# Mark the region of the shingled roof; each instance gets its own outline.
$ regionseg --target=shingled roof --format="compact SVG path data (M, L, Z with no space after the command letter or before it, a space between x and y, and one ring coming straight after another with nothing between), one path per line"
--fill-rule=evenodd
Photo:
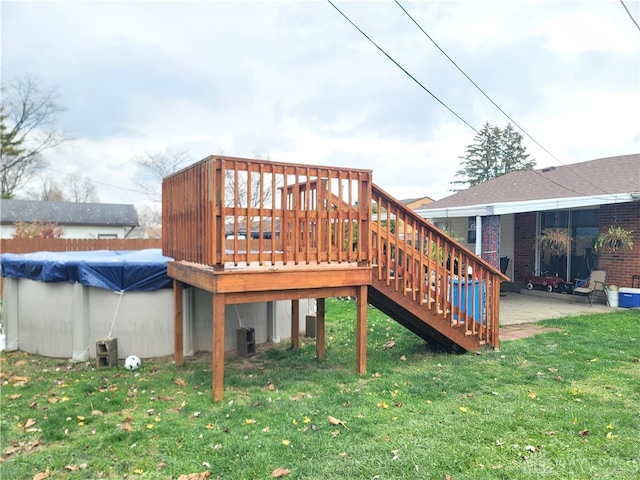
M50 201L40 201L4 199L0 203L0 223L6 225L21 221L29 223L43 220L55 223L59 225L82 225L135 227L139 224L137 213L133 205L127 204L81 203Z
M432 217L435 212L453 214L456 210L461 214L474 214L462 211L476 206L478 211L492 207L510 205L509 211L533 211L526 208L536 204L540 206L553 205L555 209L564 204L569 207L603 204L632 200L631 194L640 194L640 154L631 154L533 170L518 171L509 173L426 205L417 212L424 216Z

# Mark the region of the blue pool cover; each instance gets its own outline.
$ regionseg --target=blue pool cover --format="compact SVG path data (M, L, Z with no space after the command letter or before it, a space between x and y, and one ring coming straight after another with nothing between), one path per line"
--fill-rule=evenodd
M3 277L23 278L45 282L71 282L116 291L152 291L172 286L172 279L167 276L167 263L173 258L163 256L160 248L132 251L110 251L106 250L73 252L39 252L24 254L0 254L0 264Z

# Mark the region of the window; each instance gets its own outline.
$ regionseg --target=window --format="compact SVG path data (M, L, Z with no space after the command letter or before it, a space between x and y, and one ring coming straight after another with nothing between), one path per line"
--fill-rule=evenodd
M476 242L476 217L471 215L468 219L467 238L468 238L467 243L470 244L475 244Z

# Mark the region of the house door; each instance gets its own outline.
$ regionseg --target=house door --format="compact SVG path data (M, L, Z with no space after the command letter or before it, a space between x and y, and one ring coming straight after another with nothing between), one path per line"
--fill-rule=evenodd
M538 272L542 274L556 275L570 282L577 278L586 278L592 269L597 268L597 255L593 248L599 227L599 209L586 209L585 210L561 211L554 211L540 212L540 231L550 228L564 228L569 229L573 240L570 254L558 256L546 254L540 250Z

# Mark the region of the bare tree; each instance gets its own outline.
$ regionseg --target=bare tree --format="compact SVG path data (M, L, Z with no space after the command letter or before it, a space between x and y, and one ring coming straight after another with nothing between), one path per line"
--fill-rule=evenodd
M39 78L26 74L7 86L3 85L0 107L2 126L2 147L0 155L0 196L10 198L36 173L47 164L42 155L44 151L55 148L73 138L58 126L58 116L64 109L58 102L58 94L54 89L42 90Z
M138 215L138 219L140 226L145 228L156 229L161 228L162 222L162 213L160 209L156 206L147 205L143 205L135 208Z
M27 197L32 200L45 201L64 201L64 195L58 183L50 176L41 175L38 179L40 184L37 189L33 189L27 192Z
M67 201L78 203L84 203L99 202L99 198L97 194L97 190L95 185L88 176L68 175L66 178L64 191L66 192Z
M147 152L133 158L133 162L148 174L152 178L146 178L140 174L135 182L144 190L150 199L157 202L161 201L161 184L163 178L174 173L193 162L189 152L190 148L180 149L171 147L167 147L164 151L154 152Z
M42 175L39 177L40 183L39 189L31 190L27 193L28 198L41 201L62 201L80 203L99 202L96 186L89 177L74 175L67 175L62 184L50 175Z

